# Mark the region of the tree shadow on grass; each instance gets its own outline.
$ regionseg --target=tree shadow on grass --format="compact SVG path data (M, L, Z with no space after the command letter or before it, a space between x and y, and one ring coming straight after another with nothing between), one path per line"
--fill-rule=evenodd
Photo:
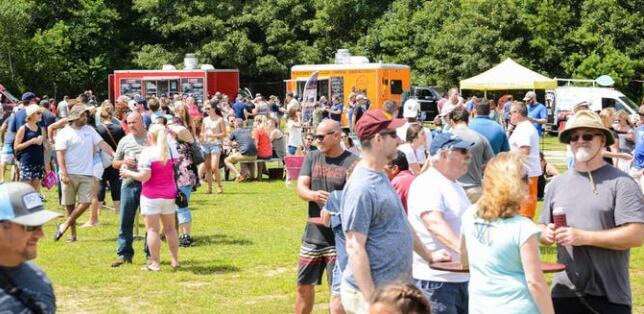
M224 274L234 272L238 272L241 270L237 266L226 264L220 264L215 261L207 261L209 262L194 260L188 260L183 262L181 266L177 271L180 272L189 272L198 275ZM162 264L167 264L163 262L162 262ZM169 262L167 262L168 266L169 266Z
M247 239L235 238L228 235L222 234L215 234L211 235L197 235L193 236L194 243L191 245L197 247L201 246L216 245L241 245L245 246L254 244L254 242Z
M192 247L208 246L213 245L236 245L245 246L252 245L255 243L247 239L235 238L228 235L222 234L215 234L211 235L193 235L193 241ZM118 238L110 237L108 238L104 238L92 240L88 240L88 242L116 242ZM137 242L141 242L144 240L145 232L135 237L133 242L135 247Z

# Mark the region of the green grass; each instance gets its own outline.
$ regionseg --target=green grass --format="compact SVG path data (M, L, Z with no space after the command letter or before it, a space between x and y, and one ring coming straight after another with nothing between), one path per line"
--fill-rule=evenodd
M162 243L162 271L158 274L139 270L144 264L141 239L135 242L134 264L114 269L109 267L116 257L116 237L118 230L118 218L113 211L104 210L100 215L101 224L97 228L79 229L79 241L75 243L55 242L51 239L55 224L51 223L45 228L46 238L39 243L39 257L34 261L45 270L54 284L60 313L286 313L293 312L296 267L301 235L304 228L307 212L305 203L296 197L294 185L286 186L283 181L241 183L224 183L224 195L206 195L203 188L194 194L191 203L194 221L193 234L197 241L194 247L180 249L181 270L171 273L166 243ZM644 249L640 248L631 251L631 281L634 298L634 313L644 313ZM324 285L317 288L315 313L326 313L328 295ZM544 143L548 148L561 150L562 146L553 138L545 138ZM55 193L48 192L48 208L58 210ZM542 248L543 258L551 261L555 259L553 248ZM81 223L87 220L85 216L80 219ZM140 233L144 229L141 220Z

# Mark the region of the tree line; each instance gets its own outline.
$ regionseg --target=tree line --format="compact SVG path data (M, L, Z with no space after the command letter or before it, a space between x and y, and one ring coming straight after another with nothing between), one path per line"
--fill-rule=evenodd
M644 77L644 6L641 0L432 0L257 0L235 1L207 0L178 1L164 0L64 0L51 1L23 0L0 0L0 84L17 93L29 90L51 95L75 94L90 88L103 97L107 94L107 75L117 69L158 69L164 64L181 65L185 53L197 53L200 63L211 63L217 68L236 68L240 70L242 84L246 82L280 82L289 77L291 65L332 62L336 49L347 48L355 55L364 55L375 61L406 64L412 67L412 82L416 85L458 86L458 81L486 70L508 57L549 77L595 78L605 73L613 77L618 88L637 100L641 97Z

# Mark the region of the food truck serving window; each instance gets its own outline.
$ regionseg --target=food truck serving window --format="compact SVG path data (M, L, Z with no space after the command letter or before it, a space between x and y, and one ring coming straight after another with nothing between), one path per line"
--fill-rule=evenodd
M182 91L184 95L189 94L194 97L197 102L203 103L204 89L203 78L181 78Z
M390 83L391 89L391 94L402 94L403 90L402 85L402 80L391 80Z
M133 97L135 95L141 95L142 87L141 80L139 79L121 79L120 82L120 93L121 95L125 95L129 97Z

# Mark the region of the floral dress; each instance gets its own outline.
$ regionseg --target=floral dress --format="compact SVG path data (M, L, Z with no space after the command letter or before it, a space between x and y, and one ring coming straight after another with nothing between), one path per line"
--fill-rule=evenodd
M188 186L193 186L193 187L197 185L197 180L196 167L193 163L192 151L190 144L185 142L177 141L177 145L176 147L179 155L177 159L177 165L178 177L177 184L179 187Z

